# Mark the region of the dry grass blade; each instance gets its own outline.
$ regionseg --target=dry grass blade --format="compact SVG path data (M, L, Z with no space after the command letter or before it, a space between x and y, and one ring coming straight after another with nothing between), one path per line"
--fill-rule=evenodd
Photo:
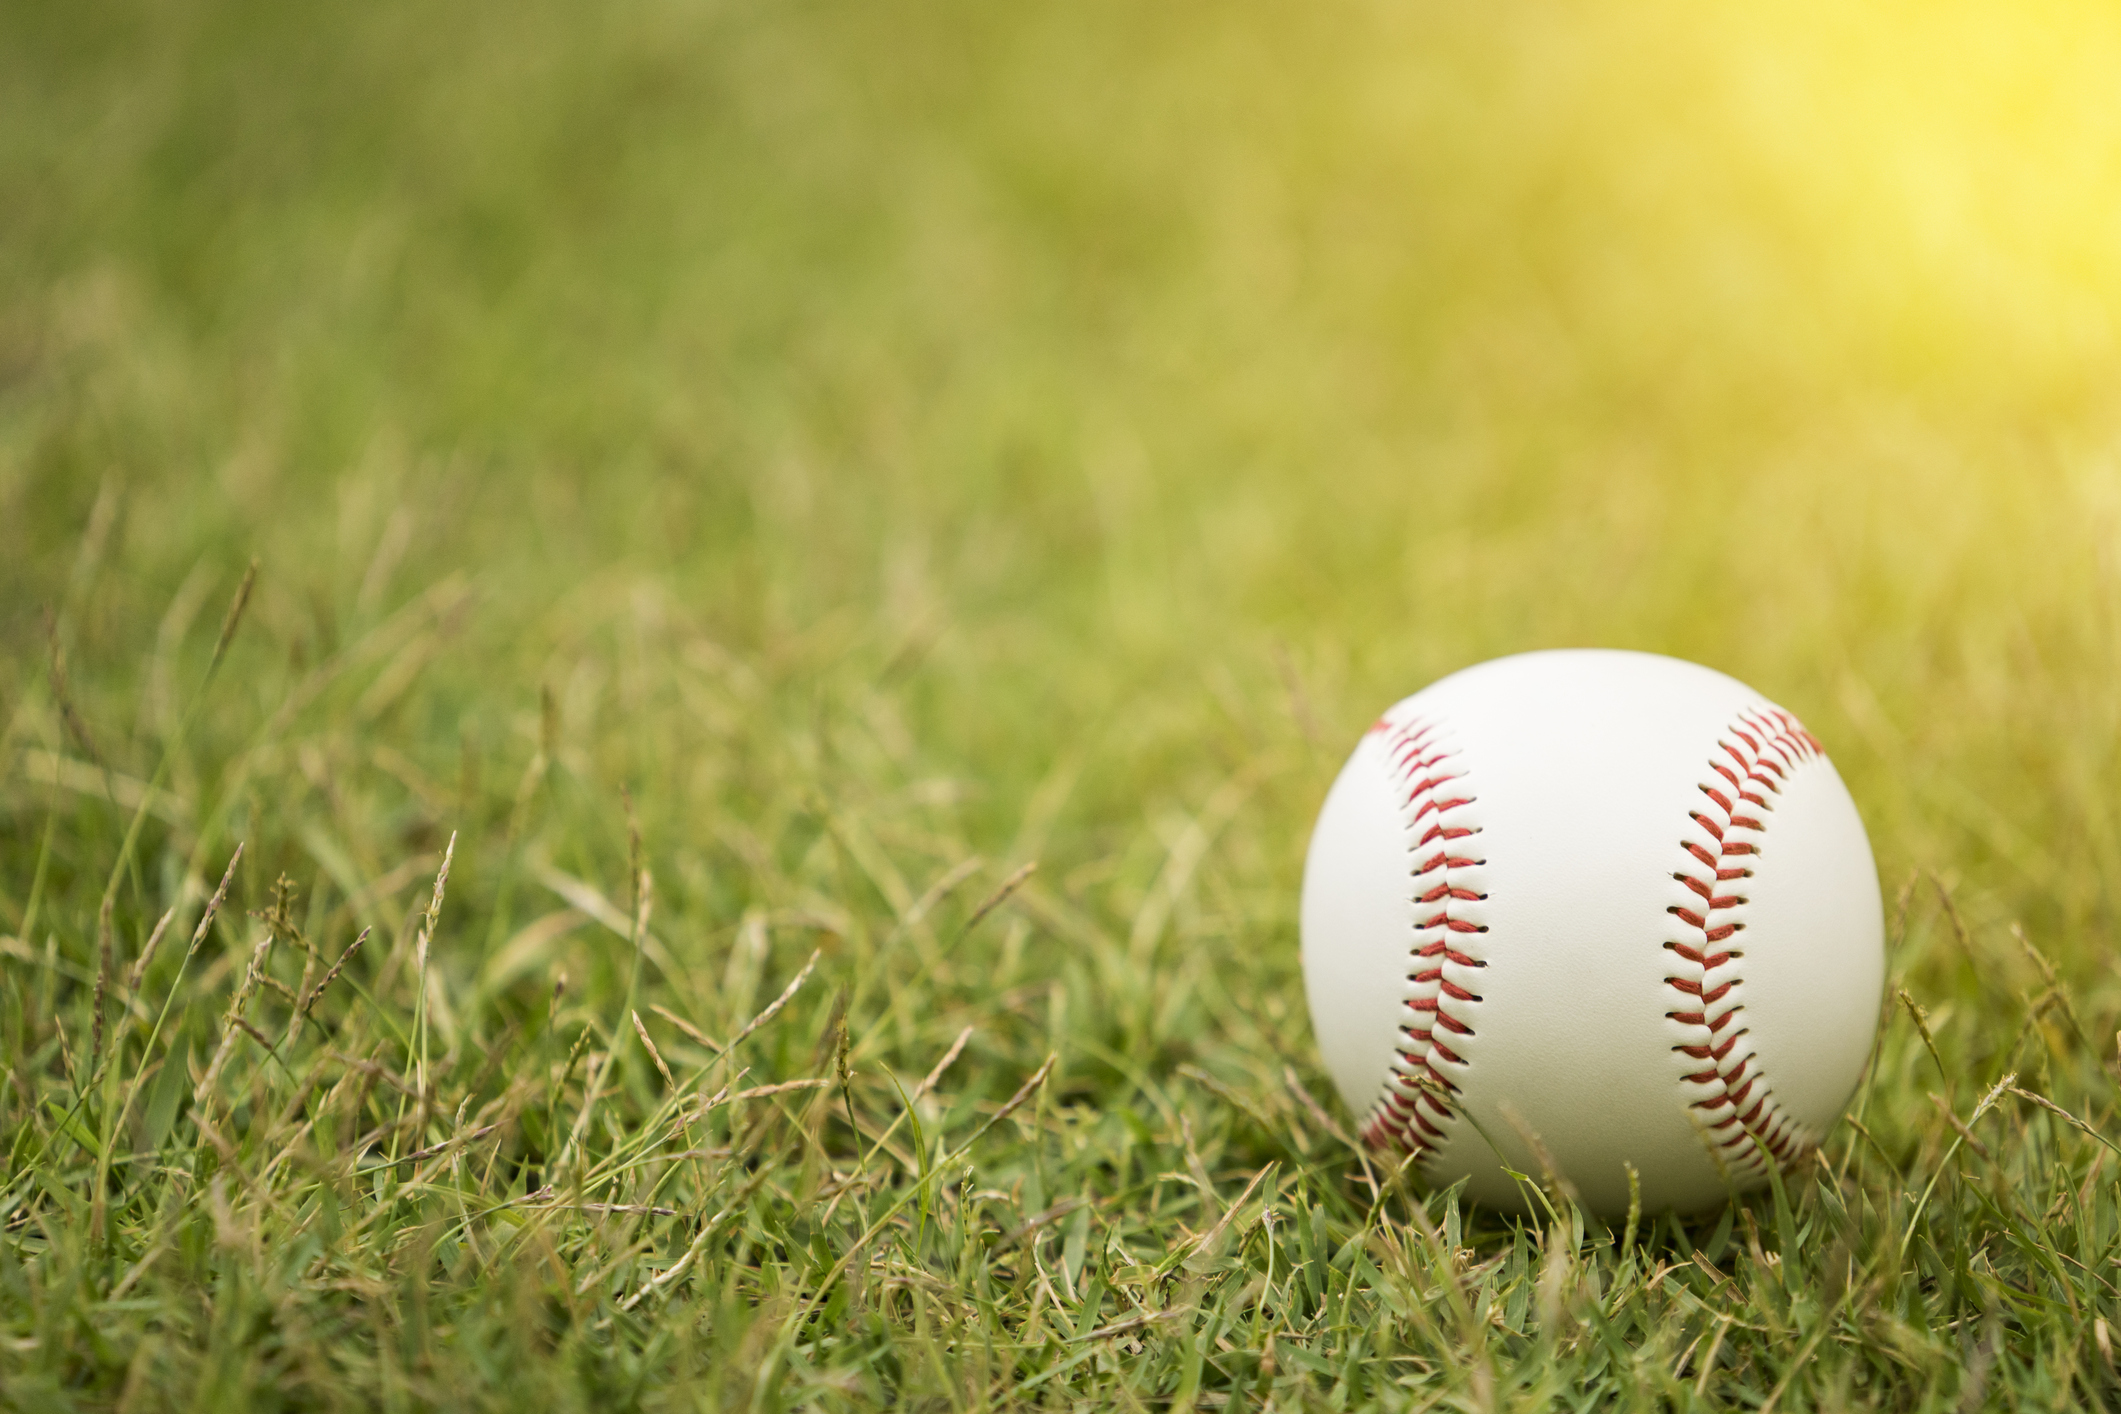
M1733 1324L1733 1317L1727 1313L1718 1318L1709 1348L1701 1362L1694 1390L1696 1399L1704 1397L1709 1379L1714 1371L1717 1357Z
M1078 1197L1064 1200L1026 1218L998 1239L995 1245L998 1251L1020 1243L1026 1238L1083 1207L1091 1205L1089 1200Z
M1325 1110L1301 1081L1293 1066L1284 1066L1284 1080L1292 1095L1299 1101L1315 1123L1327 1134L1349 1150L1361 1153L1361 1148Z
M964 860L948 871L915 901L902 920L902 926L908 928L916 926L940 903L983 867L986 861L975 855Z
M259 1028L244 1017L237 1016L230 1021L232 1029L248 1036L257 1043L283 1075L293 1078L297 1075L279 1046Z
M453 1137L441 1143L393 1159L385 1160L371 1167L390 1168L423 1161L443 1155L462 1148L494 1132L496 1125L490 1124Z
M305 1013L313 1009L315 1004L341 973L346 965L363 946L369 937L372 930L364 927L300 1004Z
M126 974L125 987L128 994L136 994L161 941L175 916L176 907L172 906L161 915L143 946L139 956Z
M1933 1092L1929 1097L1932 1103L1946 1121L1957 1133L1963 1142L1986 1162L1993 1163L1994 1157L1986 1146L1956 1114L1946 1100Z
M209 662L208 672L209 678L218 670L244 617L255 587L260 561L254 556L250 561L226 612L215 642Z
M1192 1313L1192 1307L1145 1312L1095 1329L1073 1339L1080 1343L1129 1333L1162 1323L1185 1318Z
M664 1081L667 1088L673 1091L677 1090L677 1084L637 1012L629 1012L630 1018L635 1031Z
M326 1054L329 1058L350 1070L356 1071L409 1097L416 1097L418 1092L395 1071L370 1058L351 1055L334 1049L327 1049Z
M716 1054L727 1048L669 1009L659 1004L651 1004L649 1010L677 1028L690 1039Z
M2006 1082L2001 1088L2057 1116L2079 1131L2117 1154L2121 1154L2121 1148L2091 1125L2047 1098L2009 1083L2014 1077L2006 1077Z
M959 1147L960 1154L986 1132L1011 1115L1042 1088L1058 1061L1057 1053L1048 1055L1040 1066L995 1114L982 1124L972 1137Z
M733 1053L736 1046L776 1016L794 997L814 970L822 954L821 950L814 950L803 967L778 996L735 1035L723 1050L725 1056Z
M728 1097L731 1103L792 1092L827 1088L833 1084L832 1079L820 1077L794 1080L741 1090Z
M971 933L982 920L1008 900L1039 869L1039 861L1033 860L1021 866L1004 879L1000 885L976 907L961 931L962 935Z
M1276 1169L1278 1165L1270 1163L1255 1173L1235 1200L1226 1206L1215 1223L1192 1241L1188 1246L1191 1253L1202 1254L1213 1252L1240 1211L1259 1187Z
M933 1090L942 1077L957 1060L975 1032L975 1028L969 1025L963 1028L945 1054L917 1085L912 1093L912 1098L916 1099Z

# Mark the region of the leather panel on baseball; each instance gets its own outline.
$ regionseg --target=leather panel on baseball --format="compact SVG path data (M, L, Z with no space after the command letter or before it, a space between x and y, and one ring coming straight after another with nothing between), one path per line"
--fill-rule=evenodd
M1853 1095L1872 1041L1884 977L1882 910L1871 850L1851 798L1818 745L1790 715L1731 677L1671 658L1602 649L1521 654L1460 671L1394 706L1363 739L1328 793L1307 857L1301 915L1306 992L1325 1065L1372 1146L1413 1154L1430 1183L1465 1180L1473 1198L1523 1212L1529 1194L1505 1169L1538 1177L1551 1164L1597 1213L1625 1212L1632 1164L1646 1211L1705 1209L1809 1154Z

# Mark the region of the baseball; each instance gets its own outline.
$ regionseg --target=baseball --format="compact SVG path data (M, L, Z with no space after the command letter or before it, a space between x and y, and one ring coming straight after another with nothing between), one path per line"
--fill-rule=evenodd
M1821 746L1792 715L1732 678L1692 663L1636 652L1567 649L1506 657L1458 672L1393 706L1365 735L1328 793L1308 851L1301 906L1303 968L1311 1015L1325 1064L1370 1146L1403 1155L1434 1185L1465 1179L1472 1198L1522 1212L1530 1195L1509 1170L1537 1179L1551 1165L1597 1214L1626 1212L1633 1167L1644 1212L1702 1210L1802 1160L1819 1144L1855 1090L1875 1033L1884 977L1882 906L1873 857L1856 807Z

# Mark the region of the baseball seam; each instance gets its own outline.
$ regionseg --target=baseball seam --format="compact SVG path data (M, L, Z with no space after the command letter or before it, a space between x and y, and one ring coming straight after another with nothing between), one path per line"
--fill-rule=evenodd
M1486 963L1463 950L1467 935L1487 932L1487 925L1467 916L1467 905L1487 898L1476 871L1484 864L1467 843L1480 829L1464 812L1475 802L1447 730L1437 719L1417 716L1402 722L1382 718L1372 730L1381 737L1396 800L1405 818L1412 883L1408 992L1393 1067L1361 1130L1363 1141L1374 1147L1397 1146L1422 1159L1443 1142L1456 1115L1449 1097L1460 1089L1451 1072L1464 1070L1465 1063L1453 1046L1474 1033L1467 1014L1483 999L1466 985Z
M1670 1048L1687 1065L1688 1111L1709 1141L1712 1158L1735 1180L1764 1178L1768 1159L1787 1167L1817 1142L1780 1106L1744 1023L1741 934L1746 926L1744 889L1784 783L1798 766L1825 758L1822 747L1789 712L1765 705L1741 711L1719 738L1699 788L1705 804L1687 813L1700 834L1681 840L1684 865L1672 875L1690 897L1667 910L1687 931L1663 945L1676 961L1664 981L1676 1004L1666 1015L1686 1038ZM1458 1115L1453 1099L1468 1068L1455 1047L1474 1034L1470 1016L1483 998L1466 985L1486 964L1459 945L1488 930L1466 906L1486 899L1479 872L1485 861L1465 842L1481 831L1465 811L1477 802L1448 729L1435 717L1414 715L1401 722L1382 718L1371 730L1381 738L1396 801L1404 817L1414 891L1407 995L1394 1064L1360 1131L1365 1144L1409 1151L1419 1163L1441 1147Z
M1743 948L1734 941L1746 926L1745 880L1751 878L1776 800L1792 770L1825 754L1819 744L1787 711L1763 706L1740 712L1721 737L1699 789L1706 803L1688 813L1700 835L1681 840L1686 862L1672 877L1694 897L1667 910L1685 929L1684 936L1663 945L1678 961L1665 981L1677 1004L1666 1016L1684 1028L1685 1040L1671 1047L1691 1067L1682 1078L1695 1092L1687 1108L1709 1140L1712 1155L1734 1179L1764 1178L1767 1167L1761 1148L1786 1167L1812 1147L1813 1141L1777 1101L1743 1016Z

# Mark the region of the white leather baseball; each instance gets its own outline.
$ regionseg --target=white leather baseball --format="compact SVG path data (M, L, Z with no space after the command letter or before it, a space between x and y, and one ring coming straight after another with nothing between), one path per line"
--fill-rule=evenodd
M1679 660L1632 652L1568 649L1503 658L1453 674L1391 708L1360 743L1328 794L1308 852L1301 915L1305 985L1324 1062L1371 1145L1416 1154L1415 1165L1435 1185L1465 1177L1474 1199L1522 1212L1527 1195L1503 1167L1539 1177L1538 1144L1595 1213L1624 1212L1634 1166L1645 1212L1699 1210L1767 1179L1765 1152L1789 1166L1815 1149L1853 1093L1873 1039L1884 979L1882 909L1873 856L1854 804L1825 754L1794 717L1728 676Z

